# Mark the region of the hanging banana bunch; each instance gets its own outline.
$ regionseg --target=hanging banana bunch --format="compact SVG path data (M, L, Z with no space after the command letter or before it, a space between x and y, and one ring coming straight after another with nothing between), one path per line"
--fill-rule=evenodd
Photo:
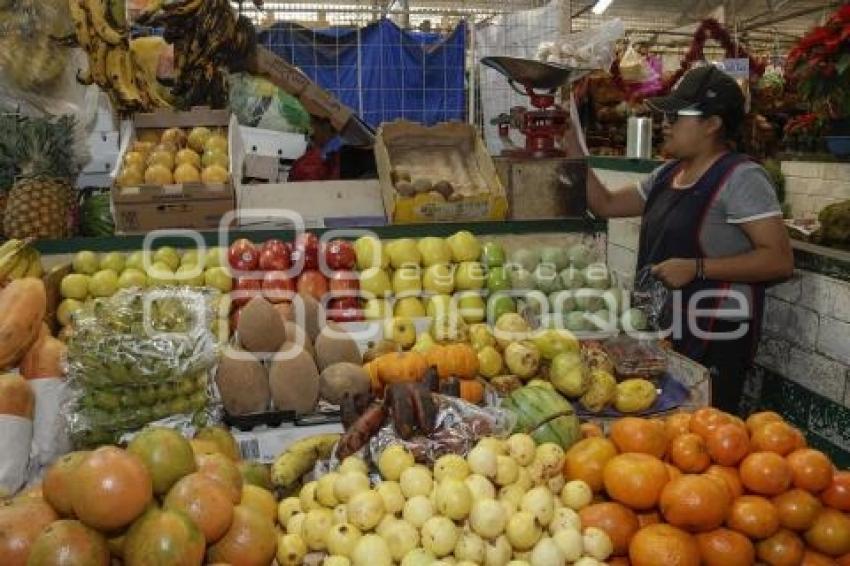
M68 0L70 12L74 25L77 44L88 54L88 70L78 72L77 78L80 83L86 85L95 84L109 94L116 109L123 114L151 110L158 107L173 107L171 94L156 78L155 74L139 62L131 47L128 30L113 24L110 20L105 0Z
M244 61L256 46L256 37L250 20L235 13L228 0L167 0L141 14L137 21L140 25L164 27L164 39L174 45L176 78L172 94L178 98L183 106L206 105L223 108L227 102L227 69L236 70L244 65Z

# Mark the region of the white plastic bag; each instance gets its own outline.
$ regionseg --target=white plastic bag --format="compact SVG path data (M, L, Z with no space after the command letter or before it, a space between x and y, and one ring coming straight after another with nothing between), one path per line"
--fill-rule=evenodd
M635 50L633 46L629 45L622 57L619 64L621 75L624 81L633 82L643 82L649 78L649 72L648 65L645 58Z
M552 45L541 45L538 52L538 57L549 62L554 62L579 68L608 70L615 59L615 49L617 41L623 38L625 34L625 26L618 17L597 27L565 36L557 41Z
M29 419L22 417L10 415L0 415L0 494L0 499L15 494L25 483L27 479L27 472L33 429L33 422Z
M33 423L33 432L30 456L30 463L31 473L38 473L39 468L49 465L56 459L71 450L71 444L67 430L65 420L61 412L62 405L69 399L69 390L64 380L59 378L40 378L29 381L35 395L35 403Z

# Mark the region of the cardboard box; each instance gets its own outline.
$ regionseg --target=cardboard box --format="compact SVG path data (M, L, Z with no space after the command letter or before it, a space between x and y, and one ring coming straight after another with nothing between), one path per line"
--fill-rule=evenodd
M429 127L407 121L396 121L381 125L376 138L375 153L383 199L388 219L397 224L432 222L448 222L502 220L506 218L508 206L505 190L496 172L492 159L473 126L460 122L444 123ZM427 178L433 183L445 180L452 184L460 198L455 201L447 201L429 194L422 194L411 197L403 197L394 189L393 170L402 169L410 173L412 180Z
M291 217L296 215L302 218L306 228L374 226L386 225L386 220L379 181L365 180L327 181L261 184L237 184L238 219L240 227L252 229L292 229ZM269 216L262 216L267 211Z
M152 113L140 113L122 124L122 138L121 159L113 171L113 181L119 175L121 162L134 141L138 130L178 127L188 130L196 126L227 129L230 177L224 184L189 183L162 186L144 185L136 187L117 187L113 182L112 191L112 202L117 232L126 234L141 233L162 229L183 229L206 230L218 229L223 216L235 209L235 195L233 172L242 171L243 147L237 120L226 110L212 110L203 106L186 112L167 110L158 110Z

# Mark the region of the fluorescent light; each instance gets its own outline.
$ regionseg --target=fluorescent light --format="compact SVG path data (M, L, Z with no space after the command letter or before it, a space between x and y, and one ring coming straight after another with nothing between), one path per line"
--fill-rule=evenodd
M610 6L613 2L613 0L597 0L596 4L593 7L591 11L596 15L600 15L604 13Z

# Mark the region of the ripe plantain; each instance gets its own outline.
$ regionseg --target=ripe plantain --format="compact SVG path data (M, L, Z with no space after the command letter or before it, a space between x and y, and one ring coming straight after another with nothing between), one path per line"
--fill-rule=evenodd
M30 263L26 273L25 272L25 277L32 277L41 278L44 274L43 266L41 260L41 256L39 252L33 248L30 248L31 253L28 259Z
M80 47L88 51L92 40L86 11L82 5L82 0L68 0L69 10L74 25L77 41Z
M86 9L91 20L92 26L97 34L102 39L111 45L119 45L124 38L124 32L114 29L110 24L106 18L105 11L105 5L103 0L84 0Z
M109 50L109 45L98 38L92 42L88 60L89 64L89 71L94 82L100 87L105 90L109 88L109 81L106 67L107 61L107 57Z
M331 433L312 436L295 442L281 454L277 458L272 466L271 475L273 484L280 487L287 487L299 481L301 477L312 469L318 460L330 457L333 448L340 439L340 434Z
M129 57L129 52L125 46L119 46L109 49L107 54L106 65L108 79L122 105L125 110L134 110L145 107L143 102L142 95L136 85L135 80L130 68L132 64L128 65Z

